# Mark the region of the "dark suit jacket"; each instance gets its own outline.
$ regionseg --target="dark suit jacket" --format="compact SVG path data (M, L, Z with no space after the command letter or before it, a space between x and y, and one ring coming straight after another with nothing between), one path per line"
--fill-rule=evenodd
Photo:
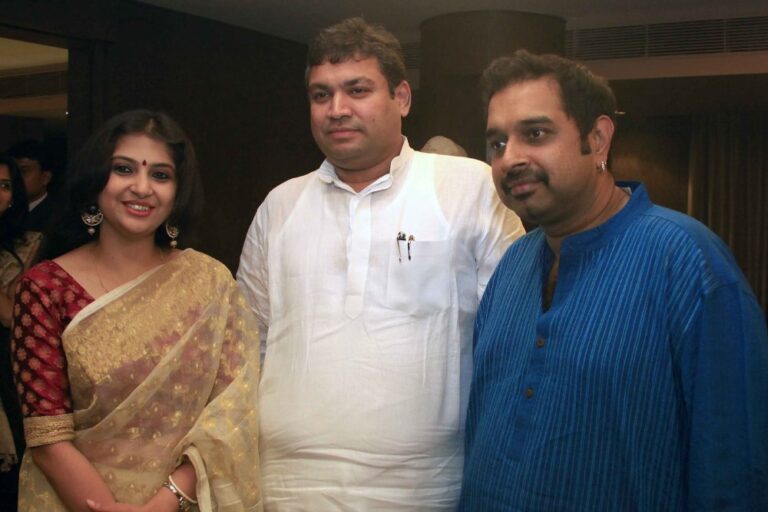
M30 211L25 223L25 231L34 231L43 232L51 216L53 208L51 197L49 194L45 199L32 210Z

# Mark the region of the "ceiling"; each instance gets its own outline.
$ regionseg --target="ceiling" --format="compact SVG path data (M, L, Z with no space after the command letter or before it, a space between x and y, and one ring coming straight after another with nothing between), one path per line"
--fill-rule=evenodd
M290 40L305 43L318 30L347 17L361 15L370 21L383 24L404 43L416 43L420 40L419 26L423 21L442 14L482 10L513 10L557 16L565 20L569 29L610 27L692 20L768 16L768 1L760 0L476 0L132 0L141 3L211 19ZM65 49L0 38L0 79L41 72L66 70L68 53ZM0 98L0 114L21 115L27 113L27 106L14 104ZM56 106L57 117L63 115L64 107ZM53 110L50 106L44 108L38 105L37 110ZM61 98L46 98L61 103Z
M306 42L317 30L350 16L363 15L367 20L382 24L406 43L419 41L419 23L436 15L465 11L488 10L513 10L558 16L566 20L568 28L585 28L721 18L768 16L768 3L764 0L507 0L192 0L139 0L140 2L216 20L299 42Z

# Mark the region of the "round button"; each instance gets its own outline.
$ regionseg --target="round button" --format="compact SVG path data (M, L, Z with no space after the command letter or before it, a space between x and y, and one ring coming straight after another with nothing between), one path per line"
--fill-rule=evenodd
M525 391L525 397L528 398L532 398L534 394L534 392L533 388L527 388Z
M545 340L546 339L540 338L536 340L536 346L537 348L541 348L545 346Z

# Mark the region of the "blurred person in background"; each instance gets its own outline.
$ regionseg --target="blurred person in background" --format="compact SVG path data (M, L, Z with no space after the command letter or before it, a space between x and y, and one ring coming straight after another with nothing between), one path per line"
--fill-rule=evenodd
M25 226L25 230L42 232L46 228L54 208L52 199L49 195L49 189L54 176L54 167L47 148L43 143L30 139L15 144L8 149L9 155L14 158L21 172L24 182L27 195L29 212Z
M13 382L10 358L9 329L12 315L14 290L19 277L35 260L40 245L41 235L37 232L25 231L24 226L28 215L27 198L21 173L13 158L6 155L0 155L0 370L0 504L4 510L15 510L18 487L19 458L24 449L23 430L18 400Z

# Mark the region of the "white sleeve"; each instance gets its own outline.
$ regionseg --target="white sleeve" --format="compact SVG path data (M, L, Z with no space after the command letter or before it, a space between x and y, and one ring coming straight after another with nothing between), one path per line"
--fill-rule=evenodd
M498 263L510 245L517 239L525 234L525 229L520 218L501 202L491 182L486 195L484 208L480 211L487 212L487 217L479 225L483 227L484 232L480 234L476 247L477 275L477 295L479 301Z
M258 323L262 360L266 349L267 334L270 322L270 314L267 235L268 231L267 210L265 203L261 204L249 228L244 244L236 277L238 283L251 309L255 313Z

